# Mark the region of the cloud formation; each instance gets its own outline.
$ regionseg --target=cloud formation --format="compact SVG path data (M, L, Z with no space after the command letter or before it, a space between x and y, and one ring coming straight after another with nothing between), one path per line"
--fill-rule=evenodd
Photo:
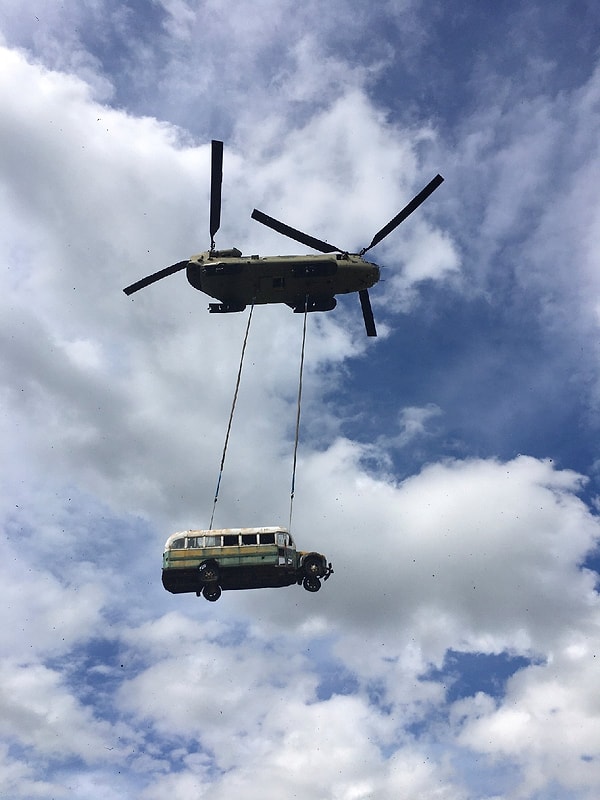
M387 3L374 10L353 2L297 7L261 2L253 9L186 2L117 4L107 1L93 6L29 4L26 11L3 1L0 58L0 246L3 256L0 331L2 375L2 594L7 622L0 637L0 783L7 797L226 797L447 798L596 798L598 789L598 630L595 411L597 404L597 117L598 68L582 30L565 27L579 44L577 65L561 70L563 50L549 46L561 19L515 8L501 20L461 9L462 31L449 10L434 13L417 2ZM207 300L177 274L128 299L123 285L208 247L209 138L225 137L223 220L217 243L263 254L303 250L249 220L255 206L319 237L357 250L439 170L445 186L373 254L385 270L372 298L381 338L367 342L356 297L342 298L335 312L310 316L293 531L300 547L325 552L336 572L316 596L297 588L225 593L218 604L165 593L160 583L161 547L170 532L208 525L246 316L206 314ZM287 523L302 317L276 306L256 308L216 516L219 527ZM501 24L507 46L450 59L477 30L482 41ZM447 61L434 44L447 29Z

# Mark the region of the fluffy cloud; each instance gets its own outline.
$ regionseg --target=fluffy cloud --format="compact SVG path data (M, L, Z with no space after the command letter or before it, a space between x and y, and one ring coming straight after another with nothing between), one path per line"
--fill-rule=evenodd
M586 128L595 111L596 74L579 90L516 108L509 97L466 117L456 147L427 120L406 127L367 91L394 52L365 43L364 57L348 58L340 44L359 45L367 12L350 3L324 11L314 32L315 4L296 10L298 34L288 51L286 9L262 4L247 25L216 7L167 2L152 6L152 24L132 40L133 8L104 5L75 12L60 48L55 9L40 27L13 22L5 34L34 49L40 63L7 46L0 51L1 244L5 262L0 318L3 377L3 593L9 624L2 635L2 763L0 775L12 797L59 797L64 786L83 797L256 796L419 798L534 797L554 782L566 791L590 799L597 794L597 596L594 573L584 565L598 543L598 520L583 500L590 486L578 472L537 456L494 457L476 442L463 441L464 458L442 458L437 447L452 431L450 395L409 398L392 373L413 356L414 341L397 342L393 327L416 308L424 285L464 298L510 299L513 279L531 313L529 331L560 331L545 386L580 385L576 372L555 370L589 336L596 279L591 268L596 237L593 172L597 152ZM208 317L205 300L176 275L127 300L121 286L207 246L209 145L203 129L226 130L223 220L217 242L255 253L297 248L249 220L253 205L344 247L359 248L440 169L448 182L376 255L390 270L372 295L387 341L366 342L356 297L309 321L301 447L292 529L300 547L324 551L336 572L316 596L297 588L225 593L216 607L192 596L170 596L160 587L160 549L168 533L208 522L246 317ZM276 524L287 520L302 319L283 308L256 308L217 515L218 525ZM514 674L450 696L447 653L505 657ZM373 404L387 390L396 428L377 424L370 444L348 391L356 374ZM410 14L419 53L416 4L387 4L396 26ZM201 145L174 124L197 113L202 100ZM468 377L478 365L465 358L452 372L461 403ZM575 279L560 265L544 270L554 251L577 254ZM517 251L523 261L498 278L498 254ZM411 445L422 446L418 469L396 466ZM125 37L118 69L103 66L118 36ZM493 391L506 413L516 398L498 381ZM540 201L553 182L568 190L555 204ZM95 14L102 24L77 31L78 14ZM169 123L137 113L151 106L146 90ZM571 180L551 167L560 155L573 167ZM216 74L226 89L209 109ZM538 373L518 365L524 383L535 385ZM493 342L475 358L496 358ZM591 384L595 361L580 366Z

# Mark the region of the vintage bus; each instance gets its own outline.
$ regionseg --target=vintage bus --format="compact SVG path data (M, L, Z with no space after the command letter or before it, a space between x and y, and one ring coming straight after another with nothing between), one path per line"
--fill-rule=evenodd
M321 579L327 580L333 571L332 566L321 553L298 551L289 531L282 527L258 527L214 530L190 530L173 534L166 542L163 555L162 581L164 588L173 593L194 592L210 601L217 601L223 590L281 587L295 584L302 585L307 591L316 592L321 588Z

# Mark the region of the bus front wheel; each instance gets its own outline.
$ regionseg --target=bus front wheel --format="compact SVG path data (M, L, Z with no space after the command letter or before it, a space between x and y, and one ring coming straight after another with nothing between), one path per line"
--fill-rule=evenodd
M305 589L310 592L317 592L321 587L321 582L318 577L310 575L304 578L303 585Z
M313 555L308 555L304 560L303 566L306 576L311 576L320 577L323 571L322 566L321 560Z

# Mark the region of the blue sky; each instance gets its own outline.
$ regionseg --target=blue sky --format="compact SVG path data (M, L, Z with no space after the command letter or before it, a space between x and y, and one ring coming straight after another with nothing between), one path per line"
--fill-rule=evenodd
M598 539L599 273L600 18L591 2L466 4L390 0L370 7L358 2L202 2L198 1L17 3L0 0L0 249L4 266L0 293L2 602L6 621L0 640L0 795L9 798L249 798L596 800L600 786ZM310 315L293 530L300 547L325 552L336 572L317 595L297 588L225 593L217 604L164 592L159 578L163 543L173 531L207 527L247 315L207 315L207 300L177 274L127 299L120 290L140 277L207 248L210 139L225 141L222 226L216 244L262 255L306 251L249 219L254 206L316 236L357 250L439 171L446 180L421 209L369 254L382 268L382 281L370 292L380 337L366 339L357 296L342 298L332 313ZM302 317L276 306L256 308L214 524L222 527L287 524Z

